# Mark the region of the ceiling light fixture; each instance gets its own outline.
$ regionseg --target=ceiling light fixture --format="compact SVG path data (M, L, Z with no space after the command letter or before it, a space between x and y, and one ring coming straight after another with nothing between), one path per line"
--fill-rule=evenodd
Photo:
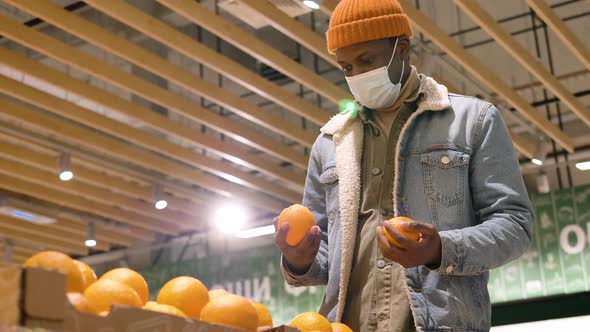
M157 183L154 187L154 204L156 209L161 210L166 208L168 204L168 202L164 199L164 195L162 185Z
M590 161L584 161L586 162L582 162L576 163L576 168L582 171L590 170Z
M316 10L320 8L320 4L319 6L318 2L311 0L304 0L303 2L305 6L306 6L312 9Z
M60 180L65 181L70 181L74 176L72 169L71 162L71 157L69 153L65 152L64 152L60 155L58 163L59 169L59 176Z
M94 247L97 245L96 236L96 230L94 222L90 222L89 224L88 222L88 234L86 242L85 240L85 245L88 247Z
M222 233L229 234L235 234L239 233L247 220L247 211L242 206L235 204L229 204L218 207L214 220L217 227Z

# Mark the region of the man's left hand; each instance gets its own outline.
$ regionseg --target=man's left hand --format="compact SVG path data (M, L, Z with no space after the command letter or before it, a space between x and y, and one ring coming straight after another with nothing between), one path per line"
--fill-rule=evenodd
M435 270L440 266L442 253L441 240L437 230L434 225L415 221L411 222L402 222L401 227L408 231L420 233L421 237L419 241L414 241L409 239L399 232L389 223L384 223L388 234L398 242L402 246L396 246L388 241L380 225L376 228L379 247L384 257L398 263L406 268L424 265Z

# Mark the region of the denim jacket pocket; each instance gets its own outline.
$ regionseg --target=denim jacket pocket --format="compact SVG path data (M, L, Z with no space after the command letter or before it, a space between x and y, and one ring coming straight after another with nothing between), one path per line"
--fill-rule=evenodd
M328 219L329 225L330 227L337 218L338 212L338 201L339 203L338 194L338 175L336 169L336 167L332 165L325 168L321 174L319 179L323 186L326 194L326 211Z
M421 154L421 162L423 171L425 195L429 198L434 220L438 221L441 215L454 214L456 218L460 218L460 211L456 211L452 212L447 210L459 205L464 202L465 188L470 155L459 151L448 149L431 151Z

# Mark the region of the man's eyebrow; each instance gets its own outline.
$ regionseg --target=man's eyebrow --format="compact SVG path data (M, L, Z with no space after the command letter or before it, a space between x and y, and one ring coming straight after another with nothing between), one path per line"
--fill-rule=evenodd
M369 53L369 51L365 51L355 57L355 60L361 59L360 58L368 55Z

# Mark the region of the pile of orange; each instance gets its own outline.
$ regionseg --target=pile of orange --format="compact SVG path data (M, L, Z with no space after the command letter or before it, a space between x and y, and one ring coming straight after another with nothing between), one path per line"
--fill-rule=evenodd
M24 267L38 267L50 270L55 270L66 274L67 286L67 297L70 303L78 310L82 312L106 316L111 309L111 305L125 305L135 307L141 307L146 304L149 294L147 283L140 274L132 270L124 268L115 269L105 273L98 281L94 271L85 263L71 258L63 253L52 251L44 251L32 256L24 263Z
M273 327L272 317L267 307L260 303L252 302L241 296L222 290L217 289L209 291L204 284L197 279L185 276L175 278L166 283L159 292L156 302L148 302L149 296L149 289L146 281L139 273L127 268L117 268L107 272L97 280L96 274L87 264L73 259L62 253L51 251L44 251L33 256L24 263L24 267L38 267L50 270L56 270L65 274L67 281L67 297L69 301L78 311L104 316L108 315L113 305L123 305L141 308L166 314L240 328L250 331L255 331L260 327Z

